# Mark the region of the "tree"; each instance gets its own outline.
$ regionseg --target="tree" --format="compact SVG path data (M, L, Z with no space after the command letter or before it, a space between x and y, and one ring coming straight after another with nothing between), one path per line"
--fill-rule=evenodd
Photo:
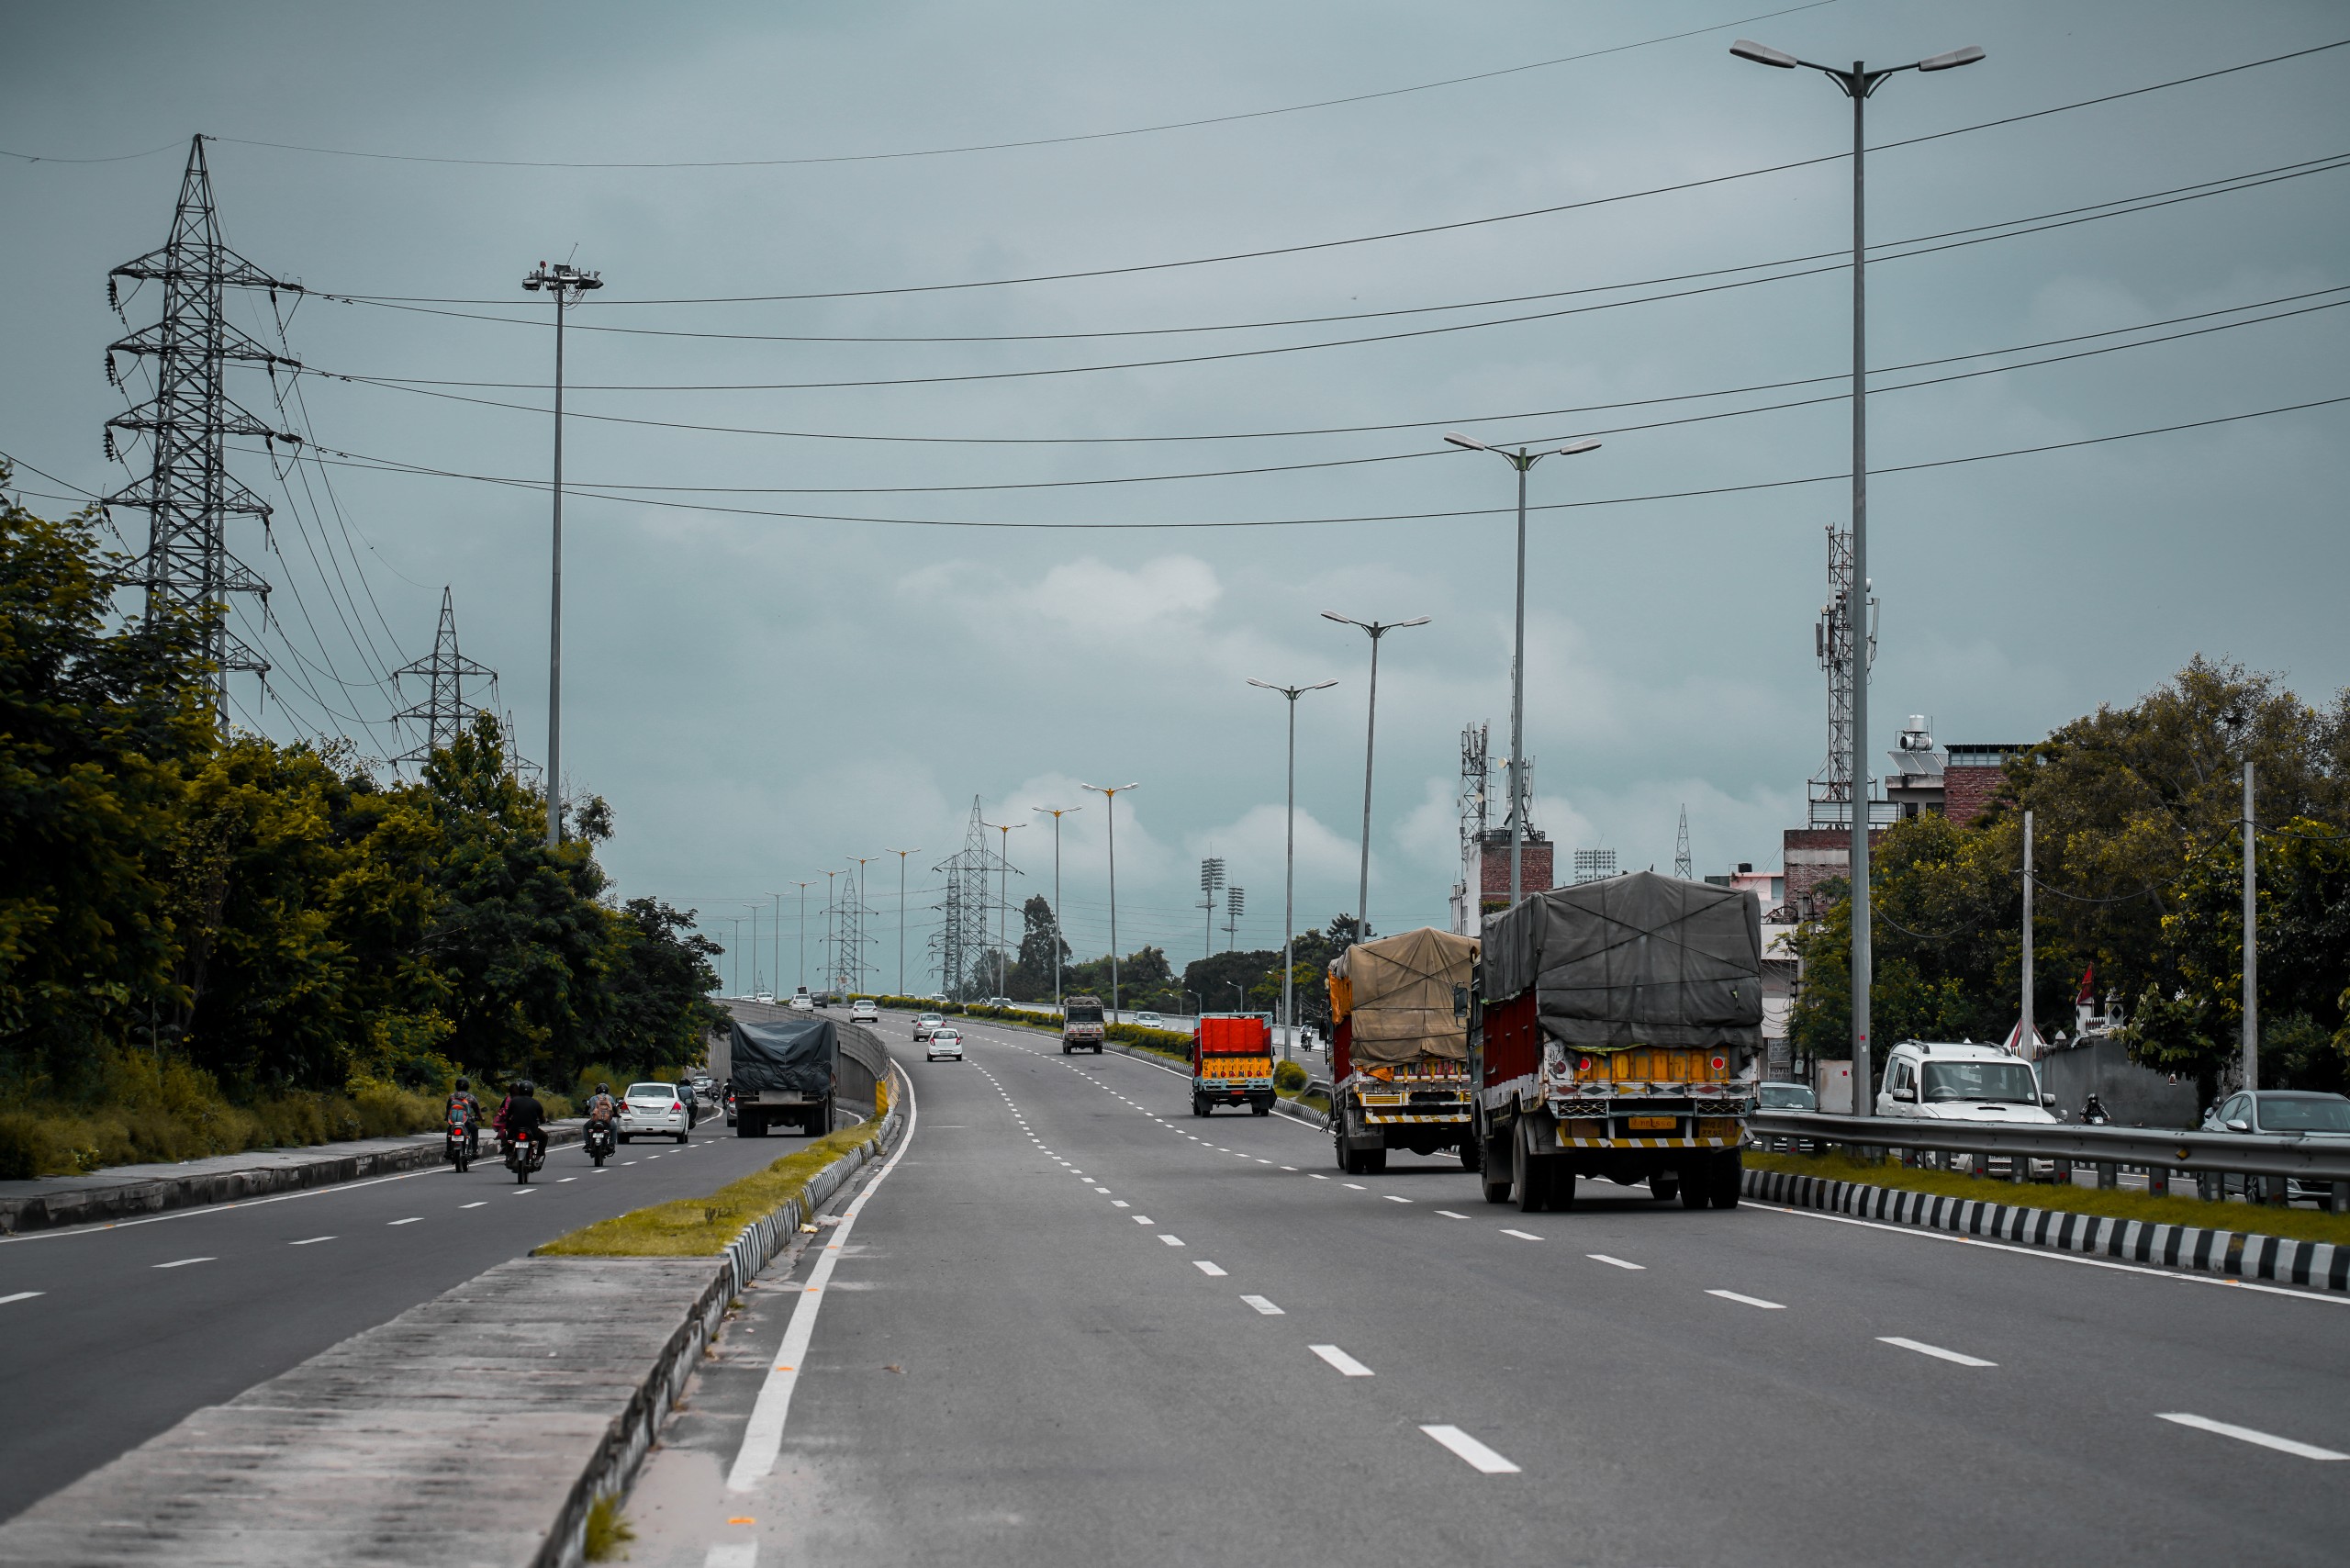
M1278 978L1281 954L1278 949L1216 953L1186 966L1181 987L1203 1012L1245 1010L1248 991L1269 974Z
M1032 1001L1052 996L1057 955L1066 980L1071 948L1058 933L1049 900L1041 895L1033 895L1023 904L1024 932L1014 966L1007 980L1007 993L1016 1000Z

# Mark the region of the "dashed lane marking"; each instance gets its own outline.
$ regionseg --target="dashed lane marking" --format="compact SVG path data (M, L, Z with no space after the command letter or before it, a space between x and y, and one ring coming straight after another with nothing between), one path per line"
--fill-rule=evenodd
M487 1205L487 1200L478 1200L460 1205L461 1209L473 1209Z
M0 1296L0 1305L6 1305L39 1297L46 1293L39 1291L24 1291Z
M302 1247L329 1241L338 1238L330 1234L291 1241L288 1246Z
M1137 1215L1131 1216L1137 1225L1147 1226L1155 1225L1155 1221L1148 1216Z
M1194 1260L1194 1266L1209 1276L1215 1277L1226 1277L1227 1271L1212 1261Z
M1878 1337L1881 1342L1958 1365L1977 1368L1995 1368L1998 1363L1902 1337Z
M1520 1473L1521 1468L1485 1444L1452 1425L1423 1425L1420 1430L1483 1473L1491 1474Z
M1317 1344L1307 1347L1311 1351L1346 1377L1369 1377L1374 1375L1373 1372L1336 1345L1328 1344Z
M1594 1253L1585 1255L1591 1260L1618 1269L1634 1271L1645 1271L1646 1266L1636 1263L1609 1255Z
M1386 1200L1402 1204L1410 1204L1413 1200L1394 1194L1382 1194Z
M1240 1299L1261 1316L1284 1316L1283 1310L1260 1294L1243 1294Z
M2229 1438L2297 1457L2323 1462L2350 1461L2350 1455L2240 1426L2189 1413L2158 1413L2158 1418L2179 1425Z
M386 1223L390 1226L398 1226L420 1222L422 1216L411 1216L396 1220Z
M193 1257L152 1265L156 1270L173 1269L217 1260L211 1257Z
M1466 1219L1471 1216L1449 1210L1439 1209L1433 1212L1442 1216L1457 1219Z
M1723 1289L1710 1289L1706 1294L1723 1299L1767 1310L1785 1310L1785 1305Z
M1501 1233L1525 1241L1541 1241L1542 1237L1514 1228L1503 1228Z
M1181 1247L1184 1245L1181 1239L1169 1234L1162 1234L1158 1238L1165 1244L1174 1247Z

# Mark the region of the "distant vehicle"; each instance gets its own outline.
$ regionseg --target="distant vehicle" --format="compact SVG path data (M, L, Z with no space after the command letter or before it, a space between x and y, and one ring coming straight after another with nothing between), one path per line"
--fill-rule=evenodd
M1818 1095L1809 1085L1789 1082L1764 1082L1757 1086L1757 1108L1764 1111L1818 1112ZM1807 1141L1784 1137L1775 1137L1750 1134L1749 1146L1757 1148L1799 1150Z
M832 1130L838 1054L837 1026L831 1021L790 1016L755 1022L737 1017L731 1024L729 1048L737 1137L764 1137L771 1126L790 1126L811 1137Z
M1326 983L1334 1025L1329 1059L1333 1088L1330 1126L1335 1161L1343 1172L1357 1174L1384 1170L1391 1149L1430 1155L1451 1149L1466 1169L1475 1170L1478 1158L1468 1073L1468 991L1479 949L1473 938L1423 927L1349 947L1328 966Z
M624 1144L638 1137L670 1137L682 1145L686 1142L692 1126L692 1114L677 1083L642 1082L630 1085L622 1098L618 1130L619 1142Z
M688 1084L699 1104L711 1110L719 1109L719 1086L716 1081L706 1073L697 1073L690 1078Z
M854 1001L851 1006L850 1017L853 1023L878 1023L879 1012L875 1000L859 998Z
M766 991L757 991L753 999L759 1003L771 1005L775 1003L777 999L772 992Z
M1166 1026L1162 1016L1155 1011L1144 1010L1135 1014L1135 1023L1139 1026L1154 1028L1162 1028Z
M1192 1115L1208 1117L1216 1104L1247 1105L1255 1115L1270 1115L1276 1099L1270 1025L1265 1014L1203 1014L1192 1041Z
M2298 1137L2326 1144L2350 1143L2350 1098L2326 1092L2261 1091L2236 1092L2214 1107L2199 1128L2206 1133ZM2288 1178L2288 1197L2314 1199L2323 1206L2332 1208L2332 1182ZM2226 1177L2229 1191L2243 1191L2243 1177Z
M1010 1008L1015 1005L1011 998L1000 996L988 998L986 1005L998 1008Z
M942 1025L932 1032L925 1041L926 1061L935 1061L945 1058L960 1061L964 1059L962 1037L954 1027Z
M834 999L831 992L819 992L813 996L813 1005L817 1008L829 1009Z
M1066 998L1063 1012L1064 1022L1062 1049L1065 1055L1080 1050L1090 1050L1098 1056L1102 1051L1105 1034L1102 1003L1097 996L1077 995Z
M924 1012L918 1016L912 1026L912 1037L918 1042L929 1038L934 1032L946 1025L942 1015L934 1012Z

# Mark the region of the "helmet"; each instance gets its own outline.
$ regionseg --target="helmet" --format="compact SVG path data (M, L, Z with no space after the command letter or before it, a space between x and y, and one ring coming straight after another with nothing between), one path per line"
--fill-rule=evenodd
M531 1080L521 1078L514 1082L512 1092L517 1094L529 1095L534 1092L534 1087Z
M455 1080L454 1087L458 1091L469 1091L470 1083L467 1078L461 1076Z
M610 1093L608 1082L599 1081L596 1086L596 1092L600 1094Z

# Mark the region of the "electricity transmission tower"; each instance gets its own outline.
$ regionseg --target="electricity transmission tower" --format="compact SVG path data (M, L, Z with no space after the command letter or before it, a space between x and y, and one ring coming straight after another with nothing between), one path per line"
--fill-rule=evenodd
M1200 887L1203 897L1202 905L1204 913L1203 958L1213 958L1214 915L1218 894L1225 884L1225 861L1221 857L1208 857L1201 862Z
M857 864L857 871L849 874L835 909L836 921L830 939L833 945L832 990L850 994L861 994L866 991L864 977L870 967L867 954L871 940L866 927L866 918L876 913L865 902L862 881L867 858L851 857Z
M937 908L941 915L940 928L931 940L932 950L937 955L944 990L957 1000L968 1000L967 989L975 970L983 968L988 938L988 913L991 903L990 876L999 858L984 842L986 830L979 799L975 795L962 850L932 868L946 879Z
M160 283L163 294L158 320L107 345L108 381L121 386L112 357L118 353L151 361L154 396L106 421L106 454L116 456L116 431L144 437L151 447L147 472L104 501L147 511L151 527L140 577L148 622L176 613L196 614L208 622L203 641L216 706L225 702L228 674L235 670L266 676L268 661L227 625L229 594L268 595L268 584L229 552L226 525L232 515L257 518L266 531L271 507L227 472L225 442L231 435L298 444L298 438L267 425L227 396L225 375L231 363L298 371L298 363L269 350L225 319L225 294L230 287L300 295L300 286L274 278L227 247L221 237L201 134L193 139L170 237L163 247L114 268L108 275L108 303L121 315L120 280Z
M1227 952L1232 951L1237 944L1237 928L1241 917L1245 903L1245 889L1236 886L1227 889Z
M460 654L451 590L445 587L433 653L392 672L395 681L412 678L427 682L427 699L393 715L395 722L417 722L426 735L422 745L392 760L397 765L424 765L434 752L448 749L484 705L467 702L463 692L466 679L495 685L497 672Z
M1681 808L1677 835L1673 876L1684 880L1694 879L1694 868L1689 837L1685 803Z

